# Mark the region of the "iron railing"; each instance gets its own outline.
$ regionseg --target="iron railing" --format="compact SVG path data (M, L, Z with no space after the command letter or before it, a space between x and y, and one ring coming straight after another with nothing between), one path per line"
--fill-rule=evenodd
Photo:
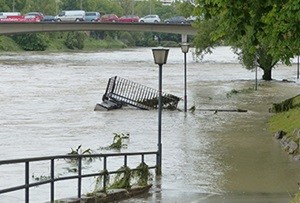
M55 182L60 181L73 179L77 179L77 197L81 199L82 191L81 193L82 185L82 178L101 176L103 176L102 180L103 182L103 191L106 191L107 185L107 175L119 173L123 171L118 170L114 170L108 171L107 166L108 158L113 157L123 157L123 166L127 167L127 158L130 156L141 156L141 163L145 163L145 155L156 155L156 160L158 155L156 150L153 152L146 152L124 153L116 153L98 154L94 154L84 155L86 154L78 155L62 155L54 156L38 157L19 159L4 160L0 160L0 167L4 165L19 164L24 164L25 183L21 185L16 186L3 189L0 189L0 195L5 193L22 190L25 190L25 203L29 203L30 192L30 188L35 187L41 185L50 184L50 201L54 203L55 197ZM50 175L49 179L36 182L30 182L30 164L34 162L39 162L42 161L50 161ZM77 169L77 175L73 175L64 177L55 177L55 161L60 159L69 160L76 160L78 168ZM103 169L101 172L93 173L82 174L82 160L86 158L100 158L103 162ZM150 169L156 169L157 165L147 167ZM134 170L139 170L137 169L131 169Z
M136 83L120 77L115 76L110 78L107 85L106 91L102 98L103 101L107 100L111 100L116 102L120 104L127 104L138 108L147 110L154 109L158 108L158 98L159 94L158 90ZM162 102L163 108L176 109L180 98L171 94L162 93Z

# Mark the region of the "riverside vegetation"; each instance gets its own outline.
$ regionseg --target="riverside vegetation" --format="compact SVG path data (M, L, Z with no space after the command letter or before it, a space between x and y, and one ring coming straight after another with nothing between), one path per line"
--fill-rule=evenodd
M271 111L275 113L269 120L269 126L270 130L274 135L275 138L279 140L283 147L285 151L292 155L295 160L300 160L300 151L299 147L300 143L300 121L299 117L300 113L300 94L294 97L277 104L273 104ZM300 191L295 196L289 203L300 203Z
M147 164L142 162L135 168L130 168L127 166L121 166L113 176L109 174L109 171L105 170L100 171L101 175L95 177L95 181L94 190L84 195L80 202L109 202L121 199L125 199L148 191L152 185L148 182L152 180L152 175ZM105 150L115 150L119 151L127 145L124 144L124 140L128 141L129 137L129 133L113 133L114 137L113 139L113 143L107 147L100 147L100 149ZM75 157L70 159L65 159L69 166L65 172L58 174L59 177L68 173L77 173L78 165L78 161ZM71 148L71 152L67 153L69 155L92 155L95 151L89 148L83 149L81 144L76 148ZM52 179L50 176L32 174L32 179L36 181L44 181ZM74 202L74 198L65 198L67 199L56 200L55 202L59 203ZM84 163L88 165L94 161L95 161L95 158L90 158L88 157L83 159ZM107 187L103 189L103 181L106 181Z
M174 34L159 34L163 40L159 41L159 42L152 37L157 35L157 33L130 32L124 31L86 31L87 32L79 31L73 31L71 32L36 33L19 34L6 36L7 35L0 35L0 52L36 51L48 51L52 52L59 51L93 51L103 49L116 49L132 47L154 47L159 45L169 47L178 47L180 44L180 35Z

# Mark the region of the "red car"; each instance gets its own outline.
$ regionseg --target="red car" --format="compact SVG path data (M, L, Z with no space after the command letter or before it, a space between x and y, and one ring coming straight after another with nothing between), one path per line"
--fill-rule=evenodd
M106 14L100 17L100 22L118 22L118 18L119 19L117 15L113 14Z
M25 20L30 21L38 21L36 22L42 21L44 16L43 13L37 12L28 12L30 13L26 13L25 16Z
M139 22L139 17L135 15L125 15L127 16L123 16L119 18L118 22L126 23Z

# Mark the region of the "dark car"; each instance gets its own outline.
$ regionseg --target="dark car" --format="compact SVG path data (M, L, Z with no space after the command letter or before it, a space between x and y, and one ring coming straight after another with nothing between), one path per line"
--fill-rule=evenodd
M47 15L45 15L41 21L44 22L55 22L56 20L55 21L55 16Z
M127 16L123 16L119 18L118 22L126 23L139 22L139 17L135 15L125 15Z
M106 14L100 17L100 22L118 22L118 18L119 19L117 15L113 14Z
M165 20L164 22L167 23L182 24L186 23L186 18L182 16L175 16L170 18Z

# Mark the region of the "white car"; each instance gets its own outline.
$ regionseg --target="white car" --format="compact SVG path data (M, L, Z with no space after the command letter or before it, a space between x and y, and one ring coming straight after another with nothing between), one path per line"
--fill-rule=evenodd
M139 19L139 22L142 23L159 23L161 21L158 15L149 15L145 16Z

